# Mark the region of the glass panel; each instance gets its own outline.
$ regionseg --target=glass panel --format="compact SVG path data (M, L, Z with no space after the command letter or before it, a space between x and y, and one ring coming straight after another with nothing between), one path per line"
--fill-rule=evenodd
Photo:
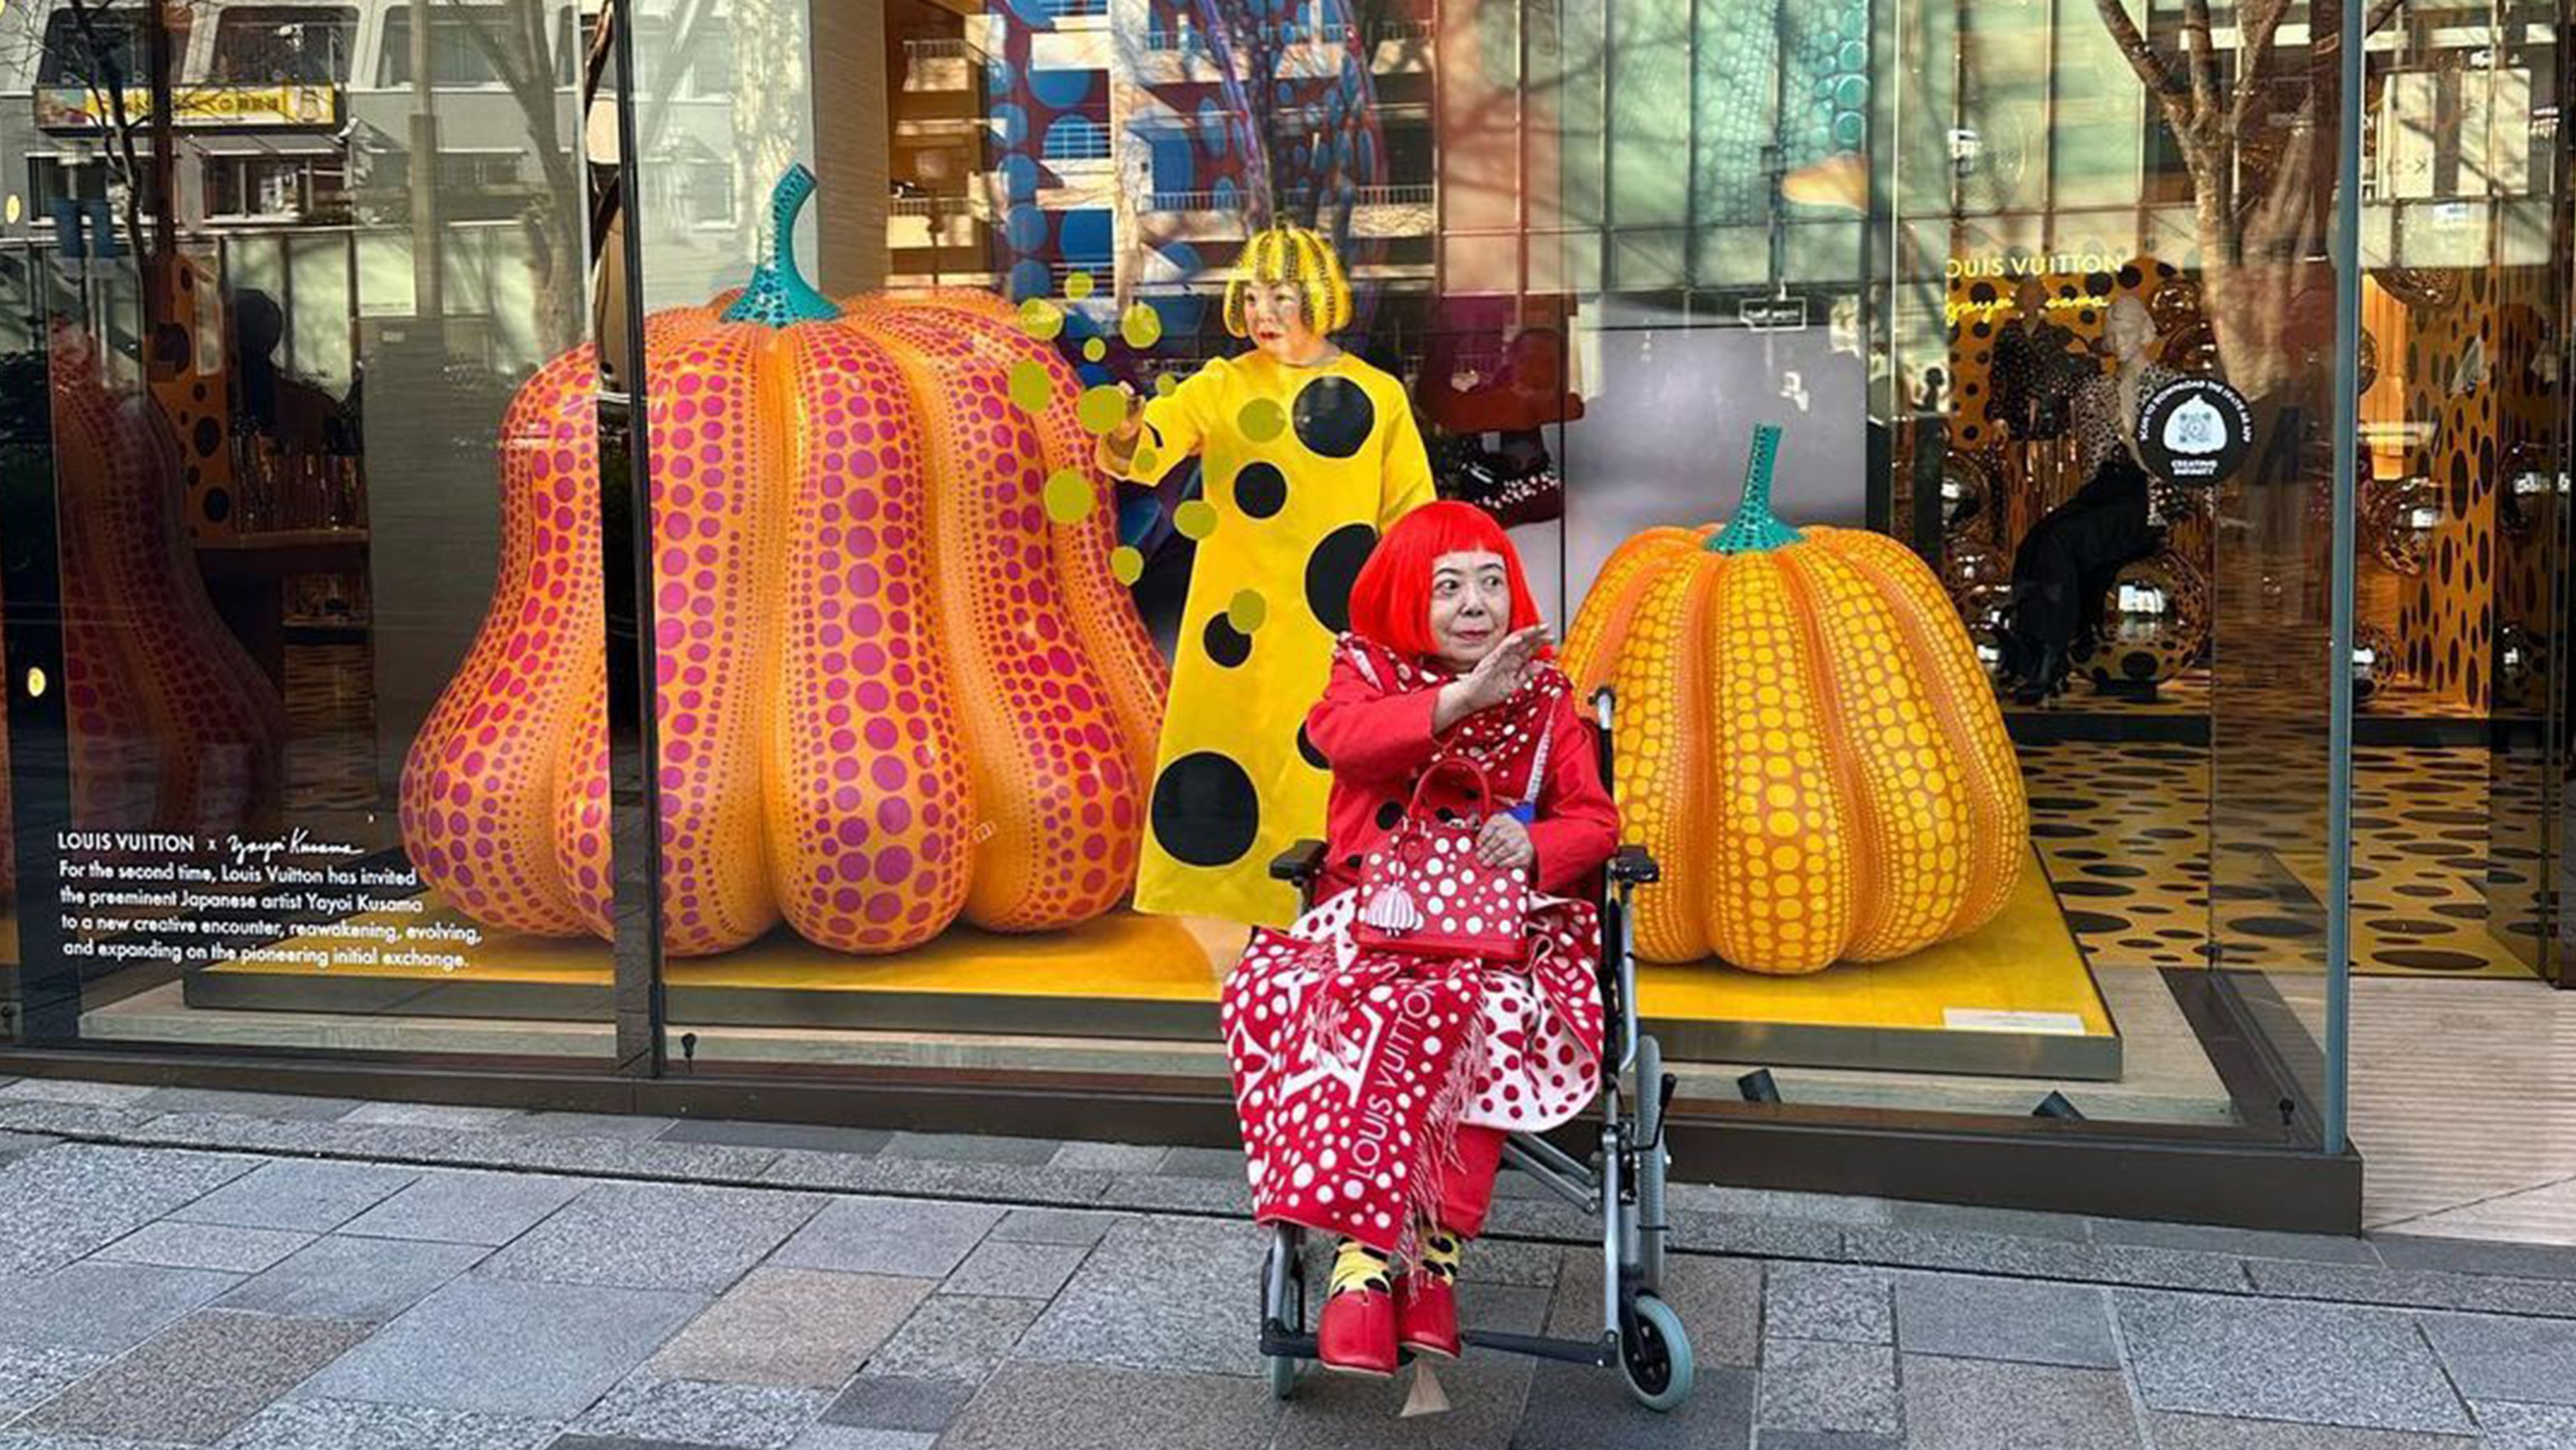
M19 5L0 13L0 42L18 86L127 68L124 119L49 99L33 111L52 163L30 174L43 208L8 197L5 232L52 327L37 370L10 373L10 406L44 408L57 446L41 499L12 487L11 536L52 514L62 670L51 705L13 689L13 725L63 722L44 754L12 761L19 799L66 799L41 860L17 860L29 1035L96 1044L592 1058L607 1054L608 946L587 936L580 859L558 855L556 819L583 820L579 782L597 772L602 646L593 504L595 392L585 364L545 366L581 342L584 285L569 89L554 84L551 42L570 5L519 0L442 14L424 84L411 86L403 9L372 40L355 6L272 4L167 10L214 16L214 32L172 34L174 124L153 128L140 11L86 32L67 6ZM174 197L167 217L126 213L136 193ZM408 165L416 146L436 147L437 166Z

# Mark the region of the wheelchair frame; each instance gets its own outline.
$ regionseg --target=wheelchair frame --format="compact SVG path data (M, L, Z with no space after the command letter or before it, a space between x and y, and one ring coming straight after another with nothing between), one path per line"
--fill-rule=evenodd
M1663 1071L1659 1043L1639 1030L1629 924L1635 888L1658 880L1658 865L1642 846L1623 842L1606 865L1599 903L1603 937L1599 978L1605 1011L1598 1150L1587 1165L1536 1133L1511 1133L1502 1158L1558 1197L1600 1218L1604 1269L1600 1334L1591 1338L1564 1338L1470 1329L1461 1338L1476 1347L1575 1363L1620 1367L1633 1396L1653 1410L1669 1411L1689 1397L1694 1367L1688 1336L1679 1316L1660 1298L1666 1246L1664 1118L1676 1081ZM1301 1361L1316 1357L1316 1341L1308 1323L1302 1226L1276 1223L1265 1263L1261 1346L1275 1395L1292 1395ZM1297 885L1304 905L1322 868L1325 848L1321 841L1301 840L1272 860L1271 876ZM1605 786L1611 785L1614 693L1604 686L1592 698L1599 764Z

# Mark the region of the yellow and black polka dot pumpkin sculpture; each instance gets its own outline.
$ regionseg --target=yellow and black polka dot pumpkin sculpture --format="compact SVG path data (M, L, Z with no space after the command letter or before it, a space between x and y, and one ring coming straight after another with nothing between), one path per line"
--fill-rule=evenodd
M1606 564L1567 637L1566 663L1584 695L1606 682L1617 692L1616 789L1627 836L1646 845L1662 864L1661 882L1642 891L1634 920L1636 951L1651 961L1682 962L1714 957L1767 974L1810 974L1836 962L1892 960L1984 925L2010 898L2027 849L2028 813L2015 756L1984 672L1935 575L1899 542L1866 530L1785 526L1767 501L1777 429L1759 429L1743 502L1727 527L1654 528L1623 543Z

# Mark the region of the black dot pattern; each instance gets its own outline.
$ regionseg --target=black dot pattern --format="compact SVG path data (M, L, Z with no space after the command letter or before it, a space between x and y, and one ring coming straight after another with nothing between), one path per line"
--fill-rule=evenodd
M1202 632L1202 643L1209 657L1221 666L1231 669L1242 665L1251 657L1253 638L1234 627L1228 615L1220 612L1209 619Z
M1278 514L1285 506L1287 495L1287 481L1280 469L1270 463L1256 461L1246 465L1236 473L1233 484L1233 496L1237 507L1245 516L1254 519L1268 519Z
M1330 770L1329 761L1314 744L1305 726L1301 723L1296 733L1295 742L1298 754L1306 763L1318 770Z
M1377 531L1368 524L1348 524L1323 538L1309 557L1304 580L1305 595L1311 614L1327 630L1338 635L1348 628L1350 590L1377 543Z
M1300 442L1312 453L1337 459L1354 457L1369 438L1375 422L1375 409L1365 391L1357 384L1339 376L1323 376L1308 382L1295 397L1291 411L1292 428Z
M1243 858L1258 834L1260 809L1257 791L1242 766L1230 757L1210 750L1180 756L1165 767L1155 783L1148 820L1158 846L1174 859L1190 866L1223 867Z

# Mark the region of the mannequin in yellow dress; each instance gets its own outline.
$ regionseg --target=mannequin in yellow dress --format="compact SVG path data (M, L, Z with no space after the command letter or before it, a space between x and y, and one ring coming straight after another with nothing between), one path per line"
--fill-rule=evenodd
M1346 627L1348 590L1385 527L1435 496L1426 453L1401 382L1329 341L1352 315L1347 278L1328 243L1308 229L1279 225L1254 234L1224 300L1227 331L1254 343L1253 351L1210 361L1168 394L1152 398L1101 441L1101 465L1115 475L1150 485L1191 453L1201 458L1204 508L1179 521L1198 540L1157 757L1147 838L1134 901L1138 909L1284 926L1297 912L1294 890L1268 878L1268 861L1299 837L1322 837L1330 773L1300 728L1327 680L1335 637Z

